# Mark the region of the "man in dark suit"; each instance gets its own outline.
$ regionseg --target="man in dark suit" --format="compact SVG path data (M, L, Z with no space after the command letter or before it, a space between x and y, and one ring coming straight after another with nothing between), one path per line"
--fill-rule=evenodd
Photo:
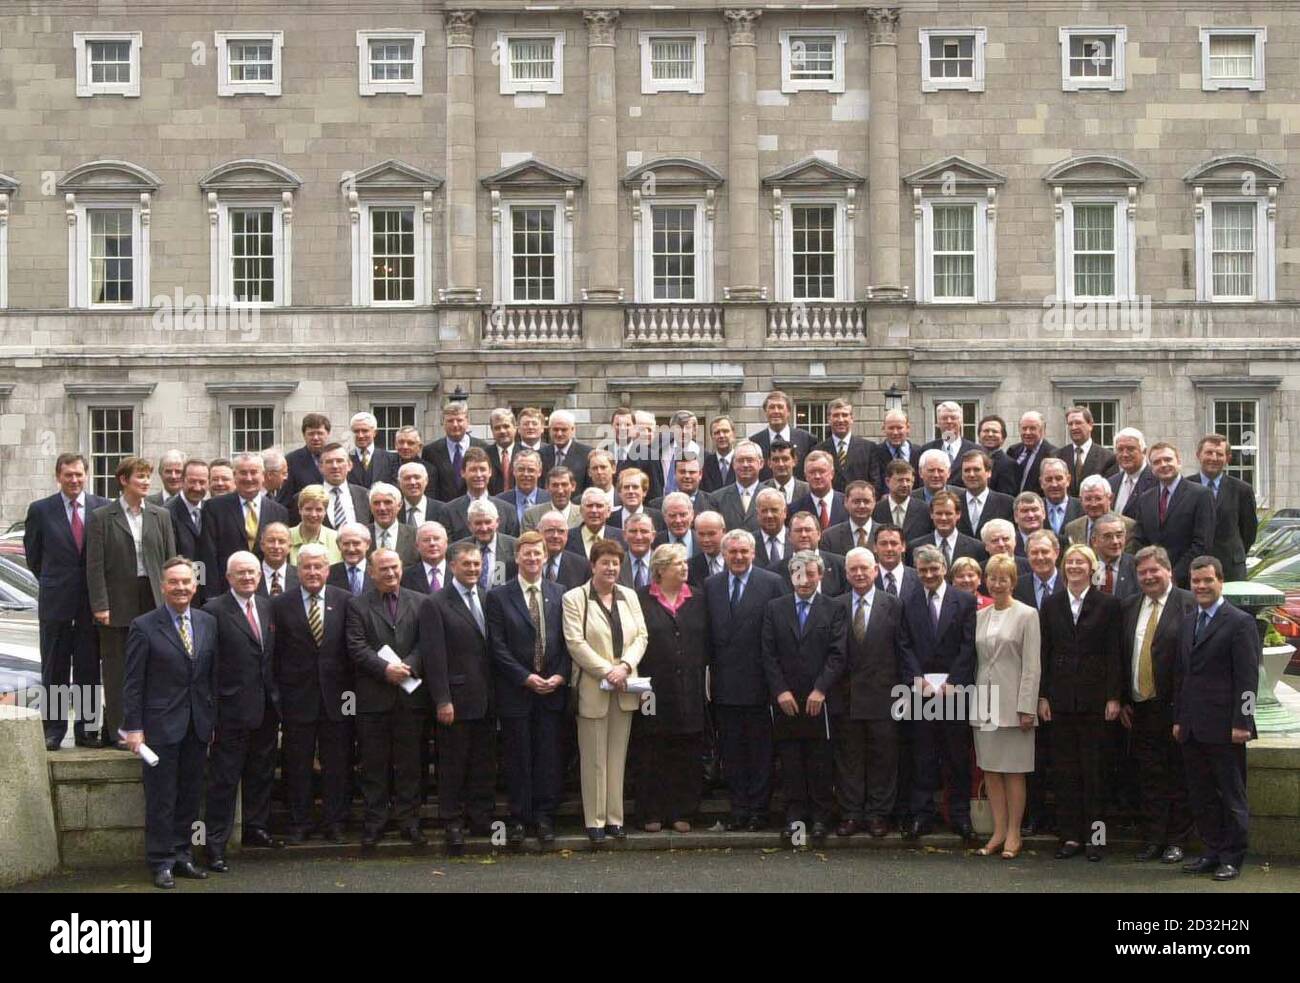
M1240 479L1225 473L1229 461L1230 447L1226 438L1217 433L1201 437L1197 451L1200 471L1193 479L1211 489L1215 505L1215 536L1208 552L1218 558L1223 568L1226 581L1243 581L1247 575L1245 559L1256 538L1258 527L1255 495L1250 485Z
M666 496L663 514L666 528L656 534L653 545L657 547L664 544L680 545L687 550L687 562L697 554L698 548L693 531L695 513L688 496L681 492L673 492Z
M480 585L484 591L515 578L514 554L515 538L499 531L498 512L491 501L481 501L470 504L468 515L470 534L460 541L474 545L481 558Z
M784 563L793 551L786 526L787 508L783 497L778 489L766 488L759 492L757 499L759 527L755 535L757 562L768 569L774 569Z
M954 486L963 487L964 477L962 472L961 463L966 454L971 451L980 449L978 445L963 436L963 413L961 407L956 402L946 401L939 404L935 409L936 425L940 435L922 447L922 453L928 450L935 449L942 451L948 458L951 481Z
M439 594L451 576L447 567L446 552L449 544L446 530L438 523L430 521L421 525L416 535L417 561L404 569L401 586L422 594Z
M336 543L344 559L331 565L326 584L348 591L351 596L360 596L374 587L370 575L368 560L370 541L369 528L358 523L347 524L339 533Z
M258 454L238 454L234 461L236 487L234 491L209 499L204 508L202 535L208 539L208 550L216 569L207 570L207 594L214 597L226 590L225 571L229 556L238 551L250 551L260 555L260 542L263 529L274 521L290 525L289 511L266 496L263 486L263 464Z
M1212 491L1204 485L1180 477L1181 463L1178 450L1170 444L1161 442L1152 445L1148 453L1150 464L1159 484L1142 495L1139 501L1134 541L1138 549L1148 545L1164 546L1172 562L1176 585L1188 587L1191 560L1209 551L1215 539L1215 501Z
M543 577L549 583L555 583L565 590L584 585L591 577L591 568L586 556L567 549L571 530L561 513L548 513L539 520L537 531L542 535L547 554L543 566ZM518 544L516 550L516 564L518 564Z
M845 506L849 520L833 525L822 534L822 543L829 551L845 556L850 549L858 546L868 547L875 533L876 523L872 517L876 504L874 483L854 479L845 488Z
M319 457L330 437L332 426L328 417L320 413L308 413L302 418L301 431L305 441L304 445L286 454L285 458L288 474L282 490L282 496L286 502L292 503L301 489L309 485L322 483L323 475L319 465Z
M1016 465L1002 448L1007 437L1006 423L999 415L991 414L980 420L978 426L979 444L990 456L993 471L987 485L995 491L1013 497L1019 492L1020 476Z
M174 875L204 880L207 874L194 865L191 842L203 788L205 759L215 726L217 631L214 618L190 606L196 585L190 561L177 557L167 560L162 577L163 605L133 620L129 629L122 699L123 740L133 754L146 744L160 760L154 767L141 766L145 798L145 852L157 888L175 888Z
M231 835L236 809L236 791L242 788L243 847L278 847L284 845L269 834L270 800L276 765L279 728L279 699L274 673L275 628L269 598L256 594L261 575L260 564L254 555L243 550L230 556L225 574L230 590L211 599L203 610L214 617L217 627L217 732L210 751L205 816L207 824L207 867L218 873L227 872L226 847Z
M563 730L567 686L571 665L564 638L562 601L565 588L542 577L548 549L540 532L528 532L521 536L515 553L520 576L487 594L485 617L487 622L511 816L507 839L513 845L522 845L527 827L533 827L541 844L550 846L555 840L554 817L561 791Z
M1192 827L1180 748L1172 736L1175 679L1179 658L1179 642L1184 621L1195 616L1196 605L1191 593L1172 586L1172 566L1162 546L1145 547L1135 559L1141 592L1123 601L1122 669L1123 683L1121 721L1130 734L1132 755L1136 764L1144 846L1136 857L1143 862L1159 858L1167 864L1183 860L1185 844Z
M627 552L620 568L618 583L634 590L649 587L652 581L650 558L654 547L655 531L649 517L643 514L635 514L628 518L627 524L622 531Z
M647 515L652 521L656 531L661 531L666 527L661 511L644 506L651 487L651 479L644 470L629 467L620 472L617 477L617 487L621 505L610 512L607 523L617 528L622 528L628 516L639 513Z
M1018 475L1018 492L1030 491L1041 496L1043 491L1039 478L1042 463L1056 454L1056 448L1045 440L1045 421L1043 415L1036 411L1026 411L1019 421L1020 441L1006 449L1007 456L1016 464Z
M1035 492L1021 492L1014 501L1015 554L1019 556L1027 556L1027 539L1032 533L1042 529L1052 530L1045 525L1046 512L1042 498ZM1059 546L1062 539L1053 532Z
M983 447L964 453L960 461L960 467L964 492L958 495L960 511L958 529L962 534L980 539L980 532L987 521L999 518L1014 522L1014 501L1012 496L993 490L989 485L992 474L992 459Z
M1107 479L1112 489L1113 510L1136 521L1138 500L1142 494L1156 486L1157 481L1147 461L1147 449L1144 436L1141 431L1133 428L1124 428L1118 432L1115 438L1115 452L1118 466L1116 472Z
M735 449L732 455L732 468L733 482L720 488L714 495L717 509L723 516L728 530L743 528L753 533L758 531L757 501L764 458L761 450L755 442L743 441Z
M492 410L489 416L489 426L493 436L491 444L486 448L492 467L492 477L489 488L491 494L499 496L512 490L515 486L514 463L516 452L521 449L517 440L517 427L514 413L507 407L499 407ZM540 455L538 461L538 471L540 477Z
M891 461L886 468L889 491L876 505L873 520L880 525L898 526L907 542L932 532L933 526L927 504L913 495L915 472L912 465L903 461Z
M904 662L904 679L920 690L923 699L942 699L945 711L939 720L911 720L913 759L910 812L913 818L903 837L912 840L931 832L936 812L935 795L941 786L942 763L946 763L950 778L948 789L949 817L954 831L966 841L975 838L969 812L971 738L969 718L955 705L960 696L951 689L974 684L976 666L975 643L976 599L946 583L947 566L939 548L925 544L914 551L914 562L923 590L902 600L912 653ZM937 673L946 676L941 692L923 677Z
M633 439L625 446L616 449L624 455L617 460L613 480L615 487L619 485L624 471L635 468L645 474L646 481L643 499L663 496L664 491L663 470L660 458L663 436L658 430L655 414L645 411L634 411Z
M373 414L363 411L354 415L349 423L353 437L353 449L349 456L351 467L348 478L349 483L368 488L378 482L398 484L398 472L401 462L397 455L376 445L377 420Z
M300 590L285 592L271 602L275 641L273 675L280 700L284 760L282 766L289 816L288 843L302 843L311 833L313 758L319 758L322 793L320 832L329 842L341 842L350 802L351 768L355 690L353 666L347 652L345 628L349 592L326 584L329 568L327 548L316 543L301 546L298 558Z
M913 484L918 481L916 469L919 465L921 445L911 440L908 415L900 409L886 411L882 429L884 440L876 445L873 454L873 463L877 479L877 496L882 502L889 491L888 484L888 466L896 460L909 464L913 472Z
M351 465L346 449L339 443L329 443L322 449L319 460L323 476L322 486L327 497L325 525L337 531L348 522L371 523L367 488L350 483L348 479ZM289 505L291 524L297 524L298 518L296 497Z
M299 585L296 567L290 562L291 548L291 534L289 528L282 523L271 523L262 528L260 540L262 577L256 591L262 597L275 597L286 591L297 590Z
M511 490L496 494L495 499L502 507L502 511L513 511L516 521L516 527L522 531L525 527L525 516L528 510L538 506L550 506L552 497L539 487L542 476L541 454L525 449L519 449L516 454L510 455L512 470ZM487 490L491 493L492 484L490 478ZM489 462L491 457L489 448Z
M455 543L448 550L448 565L454 577L430 602L436 613L426 666L431 700L436 711L438 730L436 741L439 801L439 813L444 822L447 848L455 852L464 849L466 819L472 835L488 836L494 807L496 755L492 665L481 578L483 559L474 543Z
M932 545L941 551L947 569L956 560L965 556L973 557L982 569L987 559L987 553L981 540L964 535L957 530L959 511L958 498L956 494L944 491L935 495L930 505L932 532L909 543L909 552L914 556L919 546Z
M701 489L700 484L702 475L699 454L692 452L687 452L676 459L674 472L678 491L686 495L690 499L695 515L707 511L716 510L716 501L712 495ZM648 508L662 510L664 499L663 495L648 502Z
M837 598L849 589L842 556L820 549L820 527L815 517L809 512L799 512L791 519L788 536L791 554L806 551L816 554L822 561L822 572L820 591L826 597ZM784 560L775 564L769 568L780 574L789 592L794 592L792 559L788 557Z
M770 460L772 444L779 439L793 446L795 462L794 474L797 479L803 480L803 464L806 457L815 447L817 442L811 433L793 425L794 413L793 401L787 394L775 389L765 397L763 408L768 424L766 428L750 435L748 439L759 446L765 458ZM766 472L761 476L766 479L772 476Z
M655 456L642 467L651 477L652 490L647 493L647 498L662 499L665 495L681 490L677 482L677 462L685 458L698 460L702 451L695 438L698 432L698 418L688 410L678 410L671 417L667 428L659 434L653 448Z
M837 398L828 405L831 436L814 449L830 454L834 463L834 474L833 485L836 491L846 494L848 484L854 481L864 481L870 483L874 489L880 479L875 469L878 462L875 457L876 442L853 435L853 407L850 400Z
M714 511L707 511L696 515L693 527L693 537L698 549L688 563L688 585L694 590L701 590L706 579L724 571L726 567L726 561L722 549L722 541L726 531L724 520L720 514Z
M710 620L710 660L711 698L717 723L723 778L728 788L730 807L727 829L757 832L766 827L769 806L772 759L772 726L767 685L761 655L763 613L768 603L785 593L781 577L755 564L754 536L746 530L734 529L724 535L722 545L727 571L707 578L703 587Z
M465 493L463 467L465 454L473 446L485 451L485 458L488 462L490 480L491 468L490 459L486 458L487 442L469 435L469 420L467 403L452 400L443 406L443 421L444 436L425 444L421 452L421 459L429 465L432 497L444 503L451 502Z
M877 561L876 586L892 596L896 596L905 601L912 593L921 592L922 588L915 570L905 565L906 547L901 529L888 523L876 527L875 536L870 545Z
M813 451L805 462L805 475L810 491L791 505L789 514L793 516L799 512L806 511L817 517L823 531L838 523L847 522L849 517L843 493L834 489L835 461L829 453L824 451Z
M87 515L109 504L108 500L85 492L86 461L80 454L64 453L57 457L55 475L60 491L30 503L22 532L26 564L39 583L38 608L42 687L47 694L54 691L52 687L75 683L87 697L81 706L92 707L100 680L99 645L87 587L85 545ZM67 733L67 720L47 712L43 722L46 750L57 750ZM99 746L100 732L86 729L87 720L78 712L74 727L76 746Z
M1091 546L1094 534L1094 522L1112 511L1120 516L1125 538L1119 547L1131 553L1136 551L1130 536L1136 527L1136 521L1112 509L1113 495L1109 480L1099 475L1091 475L1084 479L1080 492L1080 501L1084 514L1064 526L1062 539L1067 545L1077 543Z
M583 524L569 530L565 549L584 558L589 558L591 548L597 539L613 539L622 543L623 539L622 530L607 524L610 509L603 492L598 489L588 489L582 493L581 505L583 516Z
M1055 456L1043 462L1039 470L1039 481L1042 491L1045 514L1044 526L1051 529L1058 537L1064 539L1066 525L1085 514L1080 500L1067 494L1072 480L1068 464Z
M1206 852L1183 869L1191 873L1212 873L1215 881L1230 881L1240 875L1247 847L1249 813L1246 790L1246 743L1257 737L1253 701L1258 688L1262 647L1254 616L1222 600L1223 574L1218 559L1204 554L1190 561L1190 579L1198 611L1183 621L1179 643L1179 657L1172 734L1182 747L1191 809Z
M1066 422L1070 438L1070 444L1057 449L1056 456L1067 464L1071 477L1071 487L1077 494L1084 479L1095 474L1108 479L1119 470L1114 452L1093 442L1093 418L1090 410L1083 406L1075 406L1066 411Z
M485 451L480 448L471 448L465 455L463 470L464 493L446 504L451 525L447 529L453 543L470 535L468 510L471 503L480 501L491 504L496 512L499 526L504 534L514 536L520 532L516 510L497 501L488 494L488 486L491 474L489 461Z
M203 534L203 512L206 502L209 480L209 467L203 460L187 460L184 465L181 493L171 500L167 507L171 516L178 554L194 561L198 585L197 592L193 603L201 607L207 598L206 586L210 569L214 569L215 561L210 552L211 543Z
M716 416L710 422L710 432L713 450L704 455L701 488L711 494L735 483L732 471L732 457L736 444L735 427L729 416Z
M365 804L362 848L373 849L377 844L391 815L407 842L420 847L427 842L419 827L424 732L430 704L428 666L435 638L441 635L440 615L429 598L401 587L402 570L400 558L395 551L381 550L371 555L370 568L375 588L348 600L345 630L356 683L356 730L358 743L360 783ZM424 683L411 691L408 679Z
M143 458L125 458L115 472L121 497L92 511L86 526L85 565L87 586L92 616L99 626L100 677L103 683L100 733L105 746L120 746L119 728L122 722L123 677L129 628L135 618L163 604L162 572L166 562L176 554L174 532L168 511L145 501L153 467Z
M854 547L845 558L846 576L852 588L835 602L842 607L848 630L846 638L846 669L839 682L828 695L834 745L835 783L841 819L836 835L850 836L864 828L874 837L882 837L889 831L888 821L894 810L898 776L899 724L893 714L894 688L904 680L904 666L911 643L901 600L876 588L876 566L870 550Z
M576 490L583 490L589 486L587 474L587 460L592 448L575 440L575 418L568 410L553 410L548 421L550 442L541 448L543 472L549 474L552 468L559 466L567 467L572 472Z
M1093 580L1103 593L1111 594L1123 601L1140 592L1134 557L1125 551L1124 546L1127 534L1124 517L1110 511L1093 521L1092 540L1090 544L1100 564Z
M833 755L829 716L824 702L845 669L846 610L819 591L824 562L816 554L801 550L793 556L792 571L796 591L769 602L764 609L761 644L762 663L773 708L773 739L780 760L786 811L782 840L790 844L805 831L811 819L811 840L816 845L824 841L832 815Z
M399 521L416 529L426 521L436 521L449 529L452 523L450 513L445 503L436 501L426 495L429 481L427 465L422 460L404 462L398 472L399 487L403 491Z
M288 468L285 455L276 448L265 450L261 455L264 467L263 478L264 488L268 496L287 509L289 501ZM211 478L212 474L213 462L209 462L209 494L215 494ZM233 485L233 472L231 477Z
M397 551L402 560L404 568L414 566L418 560L415 527L399 522L399 504L403 498L396 487L385 482L377 482L369 489L368 502L373 521L370 528L373 547L378 548L391 548Z
M773 441L767 455L767 467L762 473L767 476L762 485L767 488L773 488L781 492L788 508L797 501L805 497L809 491L808 483L797 476L796 471L802 469L804 461L797 457L797 449L792 444L780 439Z

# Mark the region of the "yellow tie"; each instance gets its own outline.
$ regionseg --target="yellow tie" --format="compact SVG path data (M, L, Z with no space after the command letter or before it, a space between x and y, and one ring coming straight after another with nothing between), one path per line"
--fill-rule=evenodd
M192 657L194 654L192 641L190 633L188 621L185 617L178 618L178 628L181 640L187 654Z
M257 538L258 524L258 518L254 501L247 501L246 506L245 530L248 547L250 552L254 551Z
M748 492L742 492L741 496L743 512L748 513L751 500L751 494Z
M368 469L371 458L371 448L367 448L363 450L362 461L363 469Z
M1141 699L1147 700L1155 696L1155 685L1152 652L1153 641L1160 615L1161 601L1155 601L1148 619L1139 656L1138 673L1138 694Z

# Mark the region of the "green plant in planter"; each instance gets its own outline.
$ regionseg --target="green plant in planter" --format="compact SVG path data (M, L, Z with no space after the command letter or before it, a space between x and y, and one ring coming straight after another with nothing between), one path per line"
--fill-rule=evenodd
M1259 620L1264 622L1267 626L1262 643L1265 648L1285 645L1287 643L1286 639L1271 622L1261 618Z

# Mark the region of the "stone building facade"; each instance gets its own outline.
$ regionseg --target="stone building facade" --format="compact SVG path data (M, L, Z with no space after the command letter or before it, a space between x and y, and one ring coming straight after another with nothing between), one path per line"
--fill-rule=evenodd
M1300 463L1290 451L1300 389L1300 202L1290 181L1300 156L1300 22L1281 5L1140 3L757 6L737 9L709 0L590 9L577 4L387 0L343 6L263 0L221 6L150 0L89 5L52 0L0 15L0 517L9 522L50 485L54 455L68 447L94 453L97 478L126 449L153 457L172 445L206 457L267 443L294 446L303 413L325 410L341 432L353 411L376 408L389 428L411 419L432 437L445 395L463 389L479 426L493 405L570 407L584 439L596 439L615 405L735 416L742 430L758 429L764 392L782 387L816 430L832 397L853 398L860 432L876 437L891 388L928 440L936 401L961 400L972 425L982 413L1043 409L1059 442L1067 405L1086 401L1103 423L1102 439L1128 424L1187 448L1208 428L1228 429L1242 471L1274 507L1300 499Z

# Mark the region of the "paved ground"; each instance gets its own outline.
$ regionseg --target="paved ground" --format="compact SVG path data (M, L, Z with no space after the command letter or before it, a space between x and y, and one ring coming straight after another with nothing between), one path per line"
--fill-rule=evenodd
M1159 864L1141 864L1115 855L1096 865L1083 860L1055 861L1048 852L1035 851L1008 862L943 848L804 851L747 848L653 851L562 852L548 855L489 855L450 859L444 856L300 857L262 854L233 860L235 870L224 876L212 875L204 882L179 880L176 894L224 892L345 893L352 891L397 892L587 892L632 890L642 892L876 891L893 893L923 891L988 892L1008 891L1049 892L1265 893L1300 892L1300 862L1251 859L1241 879L1224 885ZM60 874L25 886L22 890L42 892L93 891L154 891L141 864L101 871Z

